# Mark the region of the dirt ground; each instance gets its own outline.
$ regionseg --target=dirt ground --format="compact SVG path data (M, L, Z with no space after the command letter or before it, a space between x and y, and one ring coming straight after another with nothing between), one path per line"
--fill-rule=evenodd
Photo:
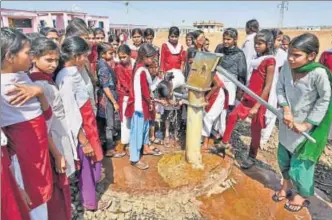
M319 38L320 42L320 53L332 47L332 31L331 29L329 30L314 31L292 30L284 30L284 33L292 38L306 32L309 32L314 34ZM217 45L221 43L222 41L222 32L219 32L215 33L205 33L205 35L210 41L210 51L214 51ZM166 31L162 32L157 33L153 43L157 46L161 48L162 43L166 42L168 37L168 33ZM238 45L241 47L244 41L246 36L245 31L241 30L239 30L239 34ZM180 43L184 45L185 45L185 36L181 35L180 39Z

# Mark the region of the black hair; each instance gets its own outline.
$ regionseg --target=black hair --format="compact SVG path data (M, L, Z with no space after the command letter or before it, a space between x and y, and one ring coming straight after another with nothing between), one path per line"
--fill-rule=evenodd
M2 64L4 60L7 53L9 53L15 55L23 49L25 44L30 42L29 38L21 32L15 29L10 28L6 27L2 27L4 28L1 28L0 36L1 42L1 62Z
M250 30L252 32L253 32L257 33L259 30L259 23L256 19L252 19L246 22L246 28Z
M275 41L278 37L278 36L283 35L283 34L282 30L281 30L277 28L275 28L271 29L271 31L273 35Z
M193 32L193 36L194 40L198 40L197 39L201 34L205 34L204 33L202 30L196 30Z
M101 42L103 43L99 43L97 46L98 59L99 57L100 59L102 55L111 49L113 49L112 45L109 44L109 43Z
M74 17L71 21L70 20L68 25L80 25L85 27L88 28L87 24L86 23L83 19L76 17Z
M129 46L125 44L124 44L120 46L119 47L117 53L121 53L119 52L126 54L130 56L131 54L131 50Z
M92 34L95 36L94 30L92 28L88 28L88 33L89 35Z
M320 43L319 45L319 40L316 35L309 33L305 33L296 37L290 42L289 47L298 49L306 53L306 54L310 54L314 52L317 54L319 53L319 49Z
M39 33L46 37L47 37L48 34L52 32L57 33L55 34L59 35L58 31L54 28L46 27L44 28L42 28Z
M238 31L234 28L228 28L224 30L223 36L228 36L234 39L235 40L239 39L238 38Z
M31 41L32 41L37 38L44 37L45 37L45 36L37 32L33 32L31 33L27 33L26 35L30 40Z
M146 30L145 28L144 34L144 38L146 38L148 36L153 35L151 36L155 37L155 34L153 29L149 28L147 28Z
M287 40L289 43L291 40L291 39L288 35L284 35L283 38L283 40Z
M72 18L74 19L70 21L69 24L66 29L66 37L80 36L86 34L90 33L89 32L88 28L84 20L79 18Z
M266 43L266 48L267 52L266 55L270 55L274 54L275 51L274 46L274 42L275 42L272 31L268 29L263 29L258 32L255 37L255 40L259 38L264 40L263 41Z
M57 44L52 40L45 37L41 37L33 40L31 44L31 49L30 51L31 55L38 58L46 54L51 51L55 51L60 54L60 50Z
M156 54L157 53L153 46L150 44L149 44L146 43L142 44L138 51L138 55L136 64L137 63L138 63L142 61L144 57L154 57Z
M176 35L174 36L179 36L180 35L180 31L178 27L174 26L172 26L169 30L169 35L167 36Z
M116 41L118 43L120 43L120 39L119 36L115 35L109 35L108 40L109 43L113 43L111 42Z
M190 32L186 34L186 38L188 38L188 37L192 39L193 41L193 32Z
M137 35L137 33L143 37L143 33L141 29L139 28L134 28L131 33L131 37L133 37L136 33Z
M64 40L61 46L61 58L63 61L67 61L71 59L75 56L78 56L83 54L89 52L90 49L88 44L85 40L80 37L76 36L72 37L69 37Z
M60 58L58 67L55 72L55 74L53 78L55 80L59 71L64 67L65 62L66 62L72 59L76 56L79 56L90 51L89 45L88 44L85 40L78 36L75 36L71 37L67 37L63 42L60 49Z
M171 92L171 86L170 81L166 80L162 80L158 85L157 88L157 92L160 98L168 98L170 96Z
M101 34L105 37L106 36L104 30L100 28L95 28L93 31L95 36L99 34Z

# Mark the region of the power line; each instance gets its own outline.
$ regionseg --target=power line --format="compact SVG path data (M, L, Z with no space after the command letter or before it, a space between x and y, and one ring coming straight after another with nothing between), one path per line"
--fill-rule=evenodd
M279 23L278 25L280 29L281 28L283 27L284 14L286 10L287 12L288 8L288 1L282 1L280 5L279 3L277 7L280 8Z

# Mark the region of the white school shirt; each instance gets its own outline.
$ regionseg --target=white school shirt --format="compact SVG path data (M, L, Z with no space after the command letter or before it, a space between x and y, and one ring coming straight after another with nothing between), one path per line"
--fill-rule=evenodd
M42 114L41 105L37 98L33 98L28 101L23 105L20 106L16 105L15 106L8 103L8 101L13 95L9 96L4 94L9 90L14 88L14 83L21 84L34 85L34 84L26 73L21 72L19 73L11 73L1 74L1 106L0 110L1 114L1 119L0 123L1 127L4 127L15 124L31 120L41 115Z

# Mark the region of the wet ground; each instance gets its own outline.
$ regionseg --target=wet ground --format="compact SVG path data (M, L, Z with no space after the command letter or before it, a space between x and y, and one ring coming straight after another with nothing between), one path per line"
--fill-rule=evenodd
M330 198L324 193L332 190L330 183L326 181L332 174L325 165L318 165L316 180L325 184L325 189L318 185L323 191L316 189L315 197L310 198L311 205L309 210L305 209L298 213L290 213L283 208L285 202L276 203L271 200L274 191L280 187L280 177L275 155L277 139L274 134L264 151L259 152L257 165L246 172L232 165L233 161L228 158L224 159L214 155L205 154L203 160L206 165L203 171L192 170L190 166L185 163L183 151L179 147L159 147L167 154L162 157L148 156L143 156L142 160L150 165L149 169L145 171L138 170L130 165L128 157L117 159L105 158L103 162L105 178L99 186L98 191L101 198L112 200L112 205L106 211L90 212L81 213L73 219L144 219L167 220L187 219L198 220L202 219L221 220L305 220L309 219L318 220L330 220L332 215L332 204L328 202ZM239 151L237 158L238 162L245 157L250 140L247 126L239 124L232 138Z
M162 157L146 156L142 160L150 165L150 169L145 171L139 170L131 166L127 157L120 159L105 159L104 164L107 182L110 184L105 191L112 191L113 197L117 193L125 193L140 197L155 195L154 199L148 201L158 203L162 197L168 197L168 202L177 204L182 207L182 202L177 202L176 198L180 196L191 198L194 194L190 195L190 189L198 191L202 189L202 193L197 193L198 197L192 199L190 209L197 209L201 216L191 219L232 220L287 220L295 220L299 219L304 220L311 219L310 215L306 209L298 213L294 214L287 211L283 208L285 202L275 203L271 199L274 190L278 188L280 184L280 178L276 173L259 167L255 167L245 172L232 165L231 174L226 178L235 180L236 184L225 190L221 190L220 193L215 188L221 186L224 181L218 183L213 185L207 190L196 186L204 185L207 181L210 172L211 176L217 170L230 169L231 159L224 159L214 155L204 155L203 160L207 165L204 171L191 170L183 161L183 153L170 153ZM318 211L314 206L316 219L323 220L328 219L318 212L329 213L332 209L320 202L316 202L315 206L320 206ZM184 209L180 208L172 211L177 213L178 219L188 219L180 217ZM150 219L175 219L173 218L162 218L158 217L158 213L154 213L155 218ZM177 191L179 192L172 197L171 194ZM192 176L190 172L196 173ZM213 194L208 197L207 194ZM156 208L154 211L159 212Z

